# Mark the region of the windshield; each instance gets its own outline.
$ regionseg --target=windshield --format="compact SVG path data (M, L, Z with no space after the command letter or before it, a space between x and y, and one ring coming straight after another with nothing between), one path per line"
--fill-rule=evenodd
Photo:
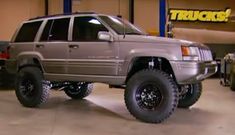
M129 35L144 35L146 34L139 29L127 21L117 17L109 16L99 16L102 20L112 28L117 34L122 35L126 34Z

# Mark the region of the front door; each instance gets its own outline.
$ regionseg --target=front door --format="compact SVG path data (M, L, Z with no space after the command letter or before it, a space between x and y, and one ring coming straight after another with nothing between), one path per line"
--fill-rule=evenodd
M75 17L74 19L72 37L72 42L70 42L69 47L68 71L69 74L86 75L102 75L106 76L117 75L117 68L118 62L117 64L118 48L118 42L114 42L102 41L98 39L98 32L103 31L108 31L100 21L94 17L83 16L79 17Z

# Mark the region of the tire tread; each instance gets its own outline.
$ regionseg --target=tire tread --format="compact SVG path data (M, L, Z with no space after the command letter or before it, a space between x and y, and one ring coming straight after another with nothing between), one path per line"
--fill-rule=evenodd
M169 83L169 84L173 89L172 94L173 92L174 101L171 103L173 104L171 110L169 110L167 114L163 115L165 116L159 119L145 119L141 117L135 115L135 112L133 112L131 107L133 106L129 105L128 101L128 97L129 97L127 92L125 92L124 97L125 102L126 106L129 111L136 119L140 119L142 121L149 123L160 123L164 121L166 119L170 117L177 107L178 103L179 96L178 91L178 87L172 78L166 73L162 71L153 69L145 69L143 70L142 70L133 75L128 82L130 81L130 83L134 80L132 79L136 77L135 76L139 74L143 74L147 72L153 72L153 74L160 74L166 78L166 79Z

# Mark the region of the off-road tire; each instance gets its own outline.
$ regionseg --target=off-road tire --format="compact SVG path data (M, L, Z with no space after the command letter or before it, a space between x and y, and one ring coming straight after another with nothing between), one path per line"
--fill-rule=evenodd
M163 121L169 117L174 111L177 107L178 101L178 88L173 80L169 75L162 71L150 69L146 69L141 71L140 71L135 74L131 77L127 83L127 85L124 96L126 106L130 113L136 118L144 122L151 123L159 123ZM150 97L154 97L155 99L154 100L150 99L152 98L148 99ZM149 101L154 103L146 104L146 102L150 102ZM154 92L156 96L151 96ZM146 94L144 92L146 91L150 91ZM141 95L138 91L142 91ZM145 97L142 96L145 95Z
M189 84L189 90L187 92L180 96L179 102L178 105L179 108L188 108L196 103L200 97L202 93L202 83L197 83L195 84Z
M45 103L47 100L49 96L49 91L50 87L48 83L43 79L43 75L40 69L36 67L25 67L21 69L19 69L21 70L17 73L16 78L15 92L18 99L23 106L28 107L37 107L43 103Z
M233 91L235 91L235 73L232 73L231 71L230 78L230 89Z
M86 97L91 94L91 93L93 89L93 85L92 83L80 82L72 82L70 85L64 88L65 94L73 99L82 99Z

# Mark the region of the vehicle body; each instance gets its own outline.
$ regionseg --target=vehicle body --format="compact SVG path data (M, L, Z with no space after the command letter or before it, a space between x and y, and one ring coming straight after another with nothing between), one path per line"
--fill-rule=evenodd
M5 65L5 60L9 57L9 53L8 55L7 50L8 42L4 41L0 41L0 69L2 69Z
M92 87L88 85L93 82L99 82L108 84L112 87L126 88L125 99L128 110L137 118L146 122L158 123L170 116L178 104L179 107L189 107L197 101L201 93L201 81L215 73L217 69L216 62L212 61L212 57L210 49L202 44L178 39L172 39L148 36L133 25L117 17L109 16L101 14L89 13L75 13L77 14L38 18L23 22L13 37L10 46L10 58L7 62L7 68L10 72L17 73L19 85L25 84L22 79L26 73L35 75L41 73L39 79L44 80L49 81L55 84L59 82L71 86L70 91L77 85L81 85L88 89ZM192 100L191 95L187 104L181 103L179 95L186 97L188 92L195 89L197 90ZM22 101L20 93L17 94L18 98L23 105L31 107L37 106L42 100L30 105ZM147 118L150 110L154 110L152 115ZM135 100L130 99L133 95L137 96ZM165 111L156 111L160 107ZM42 89L44 85L37 84ZM35 31L29 31L28 29L35 29ZM25 35L30 35L30 37L24 36ZM66 94L73 98L72 95ZM45 85L45 81L41 82ZM140 106L138 102L142 102ZM16 92L21 90L19 88Z
M7 48L9 44L9 42L7 41L0 41L0 87L13 86L14 82L14 75L7 72L6 68L5 67L5 61L9 58L9 54Z

